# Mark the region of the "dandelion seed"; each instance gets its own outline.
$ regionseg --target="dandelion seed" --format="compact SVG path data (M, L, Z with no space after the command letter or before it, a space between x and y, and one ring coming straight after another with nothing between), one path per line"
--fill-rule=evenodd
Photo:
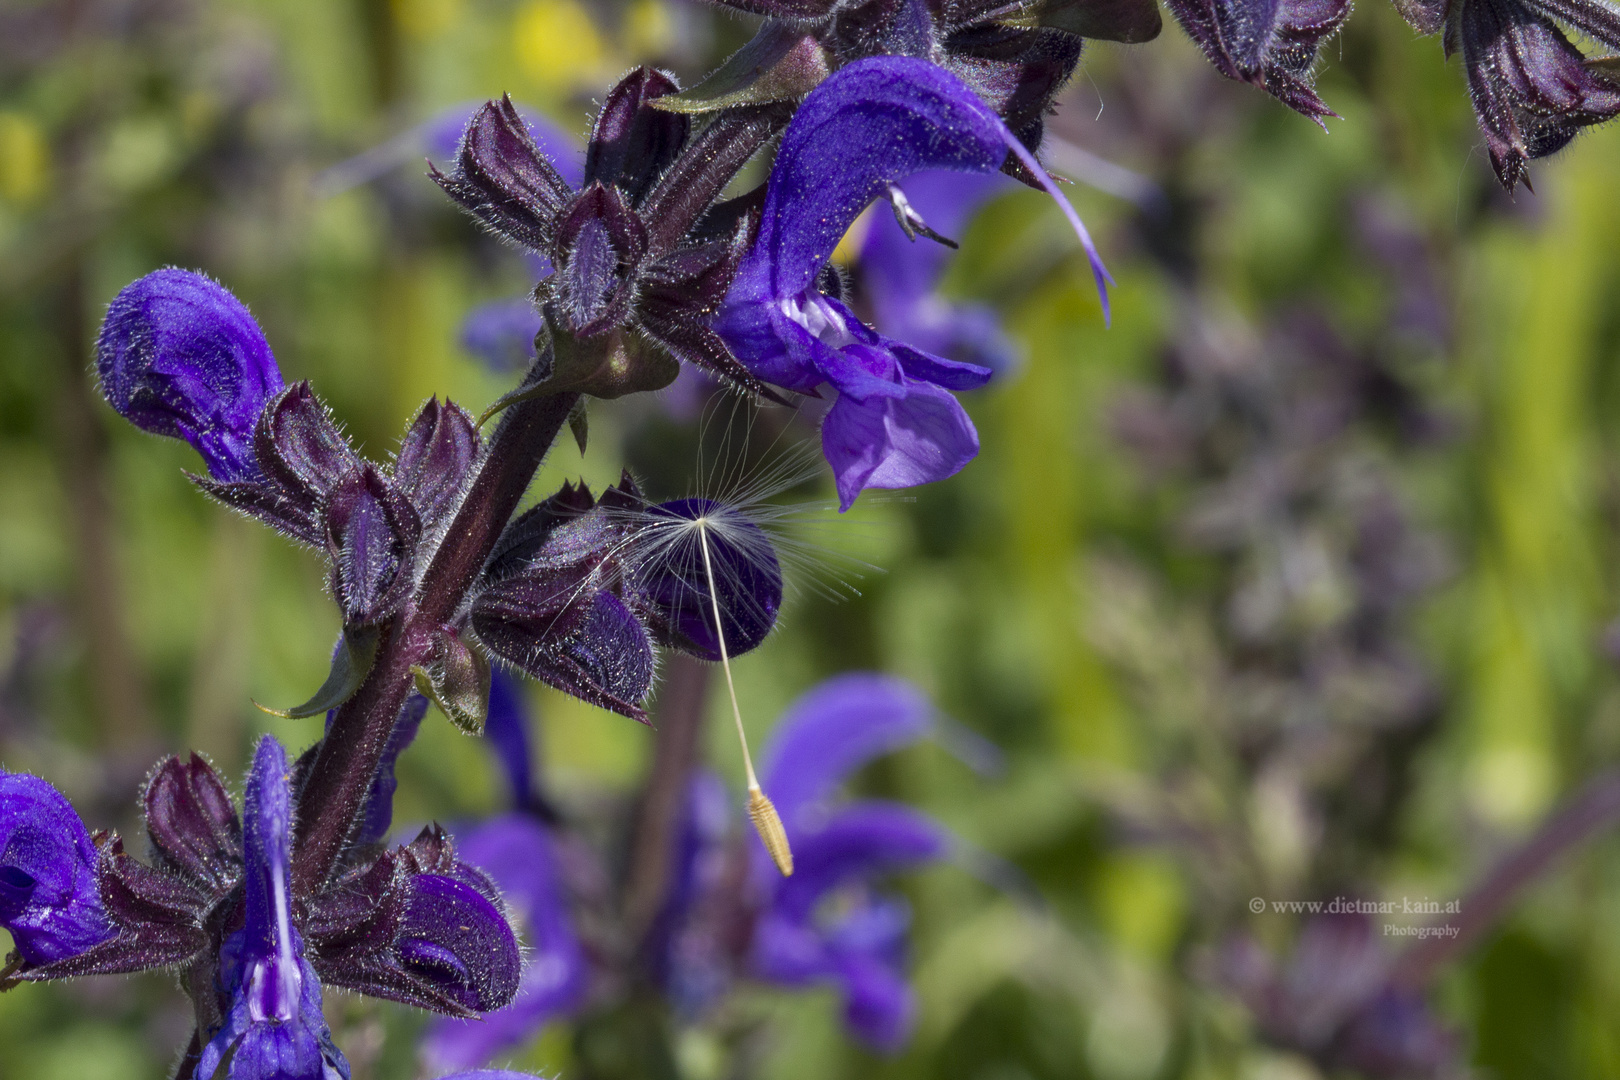
M708 536L708 523L706 517L698 517L696 521L706 571L708 576L719 656L726 678L736 728L742 752L749 798L748 813L773 861L783 876L791 876L793 869L791 849L781 819L768 797L761 790L750 755L725 641Z

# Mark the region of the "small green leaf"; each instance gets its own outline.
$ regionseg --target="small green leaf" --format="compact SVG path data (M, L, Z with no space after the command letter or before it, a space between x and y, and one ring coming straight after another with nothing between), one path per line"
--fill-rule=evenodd
M314 716L340 706L355 694L368 675L375 660L381 638L381 627L376 624L352 628L345 628L327 678L311 699L303 704L286 710L279 710L254 702L260 710L278 717L292 719Z
M697 114L717 111L736 106L798 101L831 73L827 54L815 37L768 21L751 41L727 59L720 68L696 86L684 92L655 99L648 103L661 110Z
M1154 40L1162 30L1162 18L1156 0L1038 0L1014 17L1004 20L1011 25L1047 27L1062 30L1080 37L1134 44Z
M569 428L575 439L579 450L582 456L586 453L588 434L588 422L587 399L582 396L571 410L568 419Z
M546 374L537 380L527 382L494 402L479 419L480 426L498 412L518 403L562 393L575 392L606 400L632 393L663 389L679 375L679 363L663 350L619 329L598 337L582 339L554 328L550 335L551 361Z
M433 659L429 665L412 666L417 690L435 704L448 719L467 735L482 734L487 717L491 678L490 665L482 653L465 645L453 632L445 631L435 642Z

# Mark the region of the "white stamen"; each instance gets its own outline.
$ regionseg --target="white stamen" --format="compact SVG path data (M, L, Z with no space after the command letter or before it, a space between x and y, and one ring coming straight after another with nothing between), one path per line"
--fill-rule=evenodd
M782 312L791 320L802 326L820 341L832 348L841 348L855 342L844 319L819 292L809 289L795 297L785 298L779 302Z

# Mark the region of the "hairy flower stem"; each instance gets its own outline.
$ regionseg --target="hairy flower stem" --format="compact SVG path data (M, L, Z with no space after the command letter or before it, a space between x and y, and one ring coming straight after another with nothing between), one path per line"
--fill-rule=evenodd
M1555 861L1620 819L1620 770L1609 770L1595 777L1569 802L1549 818L1529 839L1505 856L1462 901L1460 915L1450 922L1459 932L1453 937L1425 938L1404 953L1396 964L1393 981L1416 987L1424 986L1448 961L1469 949L1484 931L1493 925L1526 887L1538 879Z
M560 393L517 403L505 412L462 502L420 579L414 598L385 628L383 642L370 673L355 695L338 709L327 737L321 742L299 799L292 880L295 893L308 896L332 876L352 835L397 716L415 682L411 668L427 661L435 632L455 618L468 591L578 399L578 393ZM536 364L536 371L550 370L550 349Z

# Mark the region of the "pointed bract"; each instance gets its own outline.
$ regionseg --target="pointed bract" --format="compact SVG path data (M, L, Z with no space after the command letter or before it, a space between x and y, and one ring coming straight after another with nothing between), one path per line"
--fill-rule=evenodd
M329 495L325 515L327 550L332 563L331 578L332 590L344 615L346 626L373 623L392 614L411 584L409 563L421 534L421 522L415 510L378 469L368 463L337 486Z
M1334 115L1312 88L1312 69L1319 46L1340 29L1351 13L1351 0L1166 0L1174 15L1222 75L1259 86L1293 109L1314 120Z
M1502 185L1511 192L1527 174L1528 161L1562 150L1582 128L1620 115L1620 81L1595 69L1552 20L1556 16L1612 49L1620 49L1620 14L1598 0L1566 0L1543 5L1515 0L1461 0L1452 6L1445 37L1448 51L1461 51L1467 72L1470 93L1494 171Z
M482 443L472 417L461 407L446 399L443 403L432 397L423 407L403 438L392 472L392 481L413 505L425 529L431 529L443 522L459 503L462 492L482 449Z

